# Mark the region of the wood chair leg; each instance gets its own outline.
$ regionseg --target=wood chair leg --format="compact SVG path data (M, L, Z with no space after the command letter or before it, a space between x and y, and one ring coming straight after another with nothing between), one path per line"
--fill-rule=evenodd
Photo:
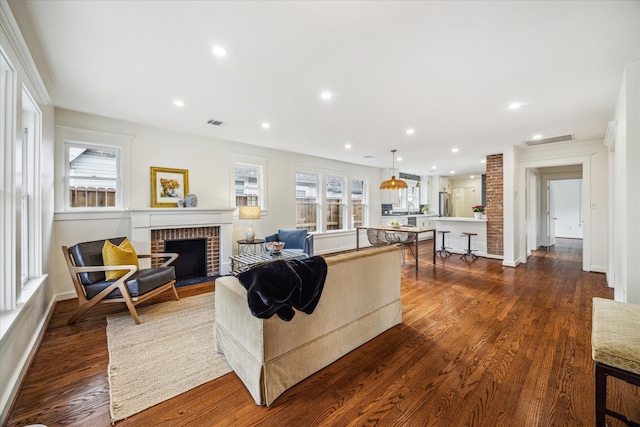
M123 282L119 287L120 291L123 296L126 305L130 313L134 320L135 324L140 324L141 322L136 309L134 303L126 286Z
M173 294L176 301L180 299L176 289L175 286L175 281L173 281L171 288Z

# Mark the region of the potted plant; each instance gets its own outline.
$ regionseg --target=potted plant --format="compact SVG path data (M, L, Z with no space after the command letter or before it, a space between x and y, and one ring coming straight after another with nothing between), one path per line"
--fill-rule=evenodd
M473 212L476 219L481 219L485 209L485 207L481 205L477 205L472 207Z

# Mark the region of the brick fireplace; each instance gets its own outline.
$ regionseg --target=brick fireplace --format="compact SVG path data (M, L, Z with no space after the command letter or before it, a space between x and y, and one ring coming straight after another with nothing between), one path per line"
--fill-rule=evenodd
M151 230L151 253L172 252L165 247L166 242L189 240L203 238L206 242L204 246L206 263L206 276L211 276L220 274L220 247L219 226L213 227L170 228L163 229ZM156 259L152 259L151 264L154 267L160 264L162 260Z
M233 209L173 208L158 208L154 209L131 209L132 242L138 253L152 253L165 252L164 245L165 241L201 238L206 238L206 268L208 276L219 274L228 274L230 270L229 258L232 253L232 237Z

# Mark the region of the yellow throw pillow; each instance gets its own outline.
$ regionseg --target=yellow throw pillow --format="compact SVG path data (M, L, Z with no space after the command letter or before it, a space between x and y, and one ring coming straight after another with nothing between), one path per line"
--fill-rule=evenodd
M118 247L108 240L106 240L102 250L103 262L105 266L132 265L139 266L138 258L134 248L126 238ZM112 270L105 272L106 280L109 281L113 281L118 279L128 272L130 270Z

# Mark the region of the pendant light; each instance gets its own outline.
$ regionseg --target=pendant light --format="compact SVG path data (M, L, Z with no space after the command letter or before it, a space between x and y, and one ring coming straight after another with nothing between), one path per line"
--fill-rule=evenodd
M395 170L395 154L397 150L393 149L392 151L391 149L393 161L393 166L391 179L383 181L380 185L380 190L395 190L409 188L406 182L400 179L396 179L395 174L394 176Z

